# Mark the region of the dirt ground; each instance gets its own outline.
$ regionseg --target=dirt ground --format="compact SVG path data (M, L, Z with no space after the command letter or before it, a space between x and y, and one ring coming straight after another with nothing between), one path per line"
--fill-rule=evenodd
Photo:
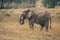
M40 30L40 26L36 24L34 26L34 30L30 30L29 24L27 19L24 24L25 25L21 25L19 22L19 18L21 14L22 10L23 9L15 9L17 10L13 9L9 10L9 9L6 10L7 9L1 10L0 11L0 40L60 40L60 22L55 22L55 19L53 23L53 20L51 25L52 27L52 29L50 29L50 27L48 32L46 32L45 27L41 32ZM55 11L49 11L52 12L51 15L54 15L56 14L54 13ZM54 14L52 14L52 13L53 13ZM7 14L8 14L8 15L7 16Z

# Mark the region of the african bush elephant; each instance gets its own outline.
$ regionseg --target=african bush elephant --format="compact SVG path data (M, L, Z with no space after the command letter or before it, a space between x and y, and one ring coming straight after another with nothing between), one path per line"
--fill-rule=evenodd
M50 29L51 27L51 16L47 11L44 13L33 12L35 11L33 10L28 9L28 10L23 11L23 13L20 17L20 21L18 21L22 24L24 24L24 20L27 19L29 20L29 24L31 29L33 29L34 25L34 23L41 25L41 29L39 30L42 30L44 26L45 27L47 32L48 30L49 22L50 24Z

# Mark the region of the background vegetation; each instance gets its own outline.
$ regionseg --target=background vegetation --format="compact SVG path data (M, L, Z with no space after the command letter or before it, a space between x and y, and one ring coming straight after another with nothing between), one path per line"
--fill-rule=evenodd
M37 6L36 5L36 0L0 0L0 9L8 9L15 8L13 9L20 8L29 8ZM50 8L55 8L55 6L60 6L60 0L42 0L42 4L45 6L43 7ZM41 0L40 0L40 1L41 1Z
M5 9L8 8L6 9L10 8L8 9L15 8L29 8L27 7L31 8L29 7L35 7L35 1L37 0L0 0L0 7L1 9Z
M50 8L54 8L55 6L59 6L60 4L60 0L42 0L43 5L46 7Z

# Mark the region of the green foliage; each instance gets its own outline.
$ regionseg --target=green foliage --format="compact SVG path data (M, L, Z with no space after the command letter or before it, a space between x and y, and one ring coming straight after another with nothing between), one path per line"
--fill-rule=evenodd
M2 2L1 7L0 8L3 9L8 9L15 8L13 9L20 8L26 8L31 7L35 7L35 4L36 0L5 0L1 1L0 2Z
M60 6L60 2L59 3L58 1L57 6Z
M23 3L24 4L20 4L20 8L28 8L35 7L35 4Z
M60 5L60 0L42 0L43 5L46 7L50 8L54 8L57 4Z

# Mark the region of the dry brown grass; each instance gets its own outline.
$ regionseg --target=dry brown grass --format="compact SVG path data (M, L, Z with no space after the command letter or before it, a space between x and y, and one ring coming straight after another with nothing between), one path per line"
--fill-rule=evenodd
M52 29L49 28L49 31L47 33L45 29L44 28L41 32L40 29L39 25L35 24L34 26L34 30L30 30L28 20L27 22L26 20L24 25L21 25L19 22L19 18L21 14L24 9L2 9L1 11L0 9L0 14L2 14L4 15L0 17L1 18L0 27L0 40L60 40L60 23L59 22L55 22L57 20L54 20L54 22L52 20ZM55 16L57 12L60 12L60 9L54 8L56 9L46 9L44 10L48 10L49 14L50 12L52 16ZM3 14L8 13L10 14L10 16L6 16Z

